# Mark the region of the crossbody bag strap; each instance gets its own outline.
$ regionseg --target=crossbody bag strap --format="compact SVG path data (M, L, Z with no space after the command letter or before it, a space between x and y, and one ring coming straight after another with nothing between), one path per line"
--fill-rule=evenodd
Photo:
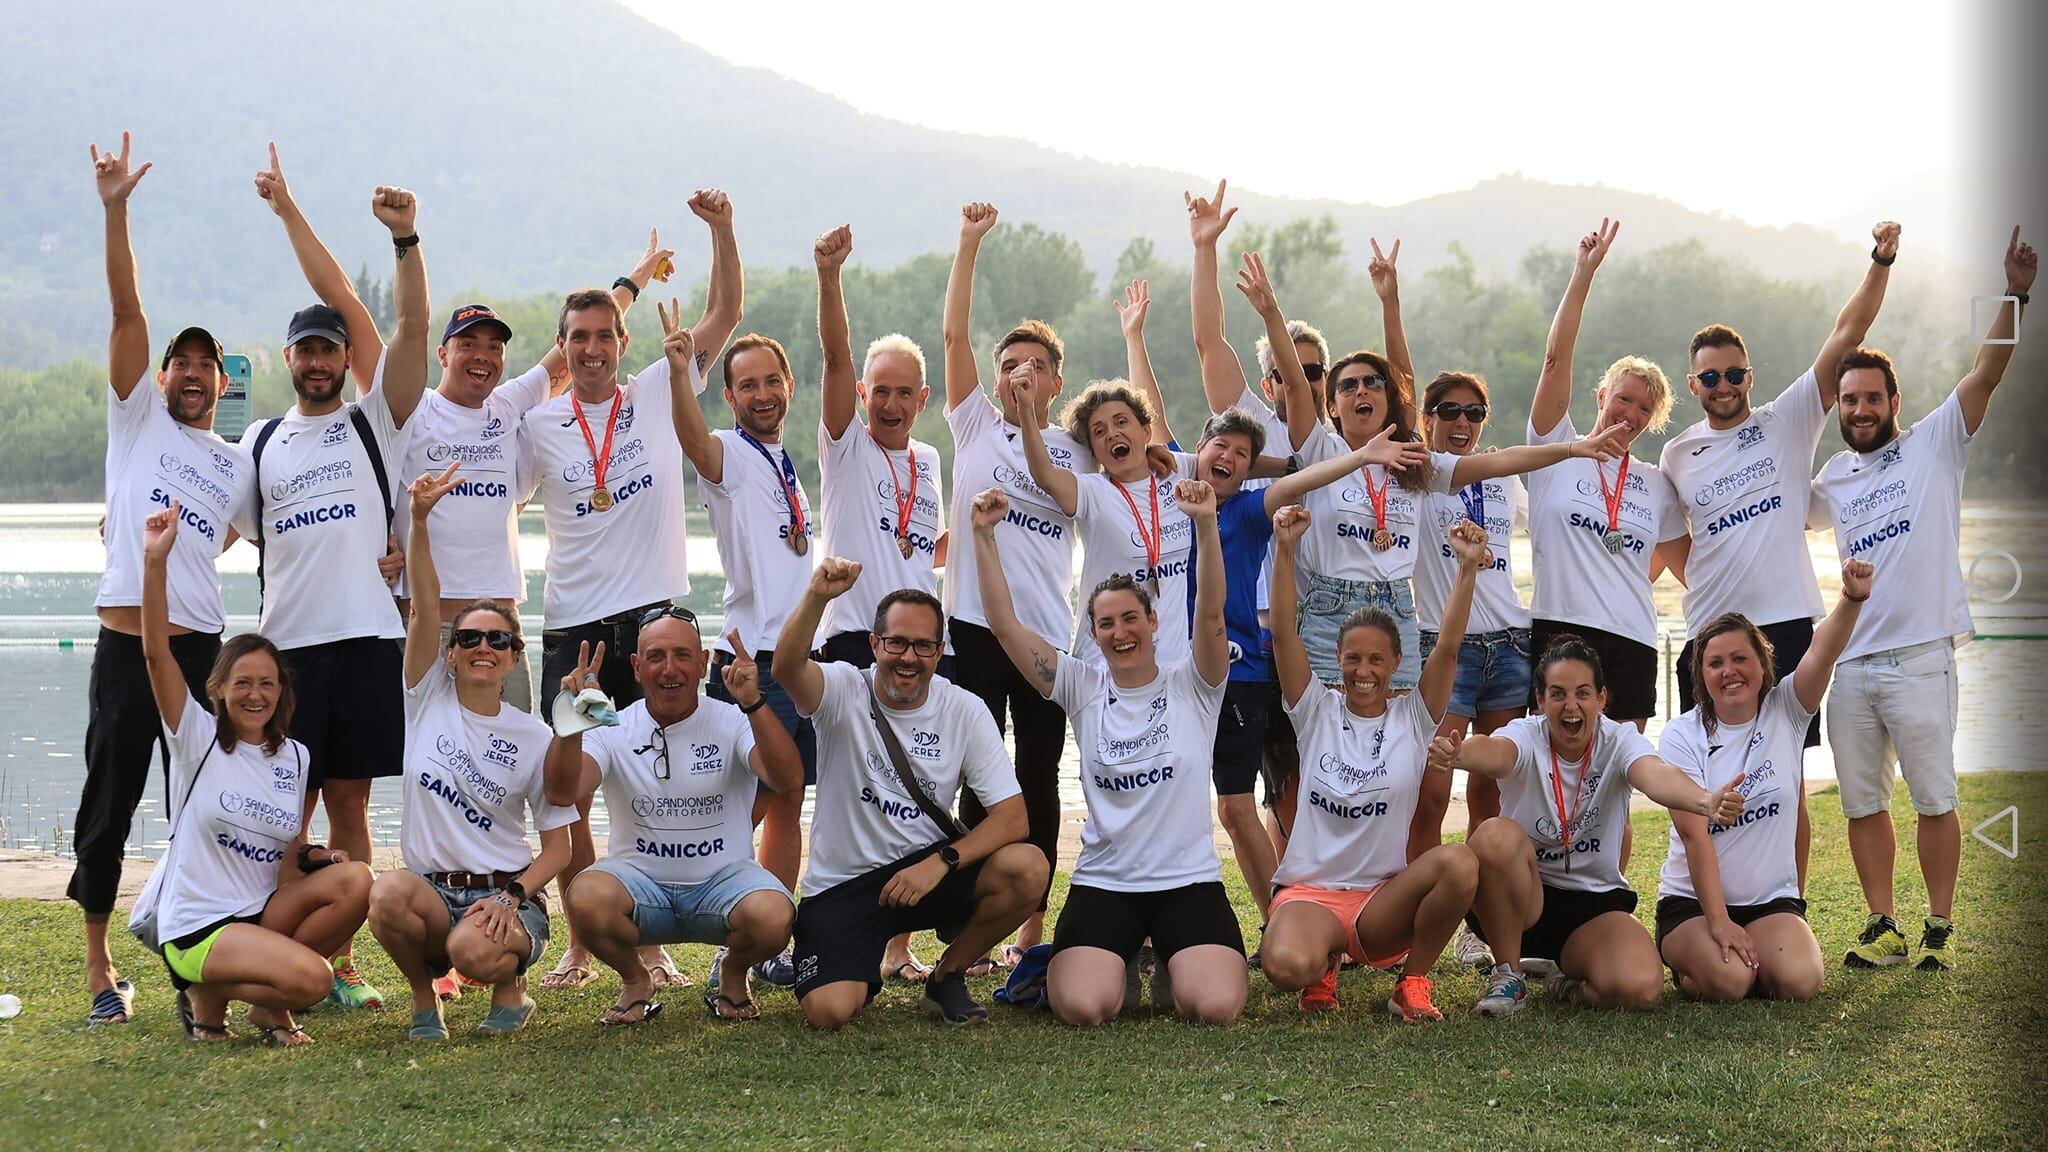
M892 767L899 782L925 815L951 839L957 840L965 836L968 831L925 790L910 767L907 756L895 732L882 715L871 676L866 678L871 717L880 735Z
M264 423L250 449L252 482L254 490L254 513L255 537L253 541L258 550L259 599L263 593L265 584L263 527L264 519L263 505L264 501L260 466L265 449L281 422L281 417Z
M350 420L363 443L382 501L388 532L393 530L395 511L390 484L377 439L366 415L358 404L350 404L349 409Z

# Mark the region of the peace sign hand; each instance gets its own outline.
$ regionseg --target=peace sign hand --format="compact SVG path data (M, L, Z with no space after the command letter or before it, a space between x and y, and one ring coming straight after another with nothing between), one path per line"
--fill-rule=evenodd
M271 142L268 147L269 167L255 175L255 185L258 195L267 202L276 214L282 217L295 207L281 167L275 142Z
M1247 251L1243 256L1237 286L1262 318L1268 317L1280 309L1262 258L1258 253Z
M573 697L585 689L599 687L599 675L604 664L606 647L603 641L597 642L594 649L589 641L579 643L579 650L576 665L560 682L560 689Z
M1214 246L1238 210L1234 207L1227 210L1222 207L1228 180L1219 180L1214 198L1206 199L1184 192L1184 202L1188 211L1191 236L1196 246Z
M1149 280L1139 279L1130 283L1124 300L1114 300L1123 332L1127 340L1142 337L1143 330L1150 301Z
M742 642L736 627L727 633L726 638L731 648L733 658L722 668L721 677L729 695L742 708L752 708L761 698L758 663Z
M679 300L672 298L666 307L657 301L657 309L664 334L662 348L671 372L677 379L685 379L689 370L689 364L694 352L694 338L691 330L682 326L680 322L681 313Z
M1589 274L1596 270L1606 256L1618 234L1619 221L1604 218L1596 232L1587 234L1579 243L1575 260L1575 269L1581 269Z
M139 169L130 172L130 132L123 130L119 154L101 153L96 144L88 145L94 167L96 187L104 205L125 202L142 177L153 165L149 162L143 163Z
M1375 292L1383 302L1396 298L1398 294L1398 281L1396 268L1401 242L1397 237L1390 250L1383 253L1375 238L1369 238L1373 253L1368 270Z
M429 473L423 473L409 486L411 515L416 524L425 522L438 500L457 485L452 478L461 465L458 461L452 463L437 477Z

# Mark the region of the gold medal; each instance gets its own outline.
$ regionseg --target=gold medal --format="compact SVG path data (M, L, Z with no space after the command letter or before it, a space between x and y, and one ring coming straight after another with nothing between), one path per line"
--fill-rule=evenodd
M1394 543L1394 537L1390 529L1380 528L1375 530L1371 538L1371 545L1374 550L1382 552L1390 550Z
M592 510L601 513L609 510L614 505L614 498L607 488L598 485L592 491L589 502Z
M808 533L799 530L790 532L787 538L790 547L796 555L803 556L807 554L809 549Z
M902 557L907 560L911 557L913 548L910 540L906 537L898 537L898 550Z

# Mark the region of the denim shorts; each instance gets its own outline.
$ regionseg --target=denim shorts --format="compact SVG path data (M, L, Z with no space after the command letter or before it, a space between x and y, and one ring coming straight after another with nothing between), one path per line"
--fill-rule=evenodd
M516 915L532 946L517 971L522 975L536 964L543 953L550 934L549 916L543 896L537 893L520 906ZM449 914L449 927L451 931L458 925L470 907L480 901L495 896L499 888L450 888L427 878L427 883L441 899ZM445 955L434 960L447 960Z
M1465 636L1460 646L1456 673L1447 713L1469 719L1483 712L1514 710L1527 711L1531 701L1531 632L1527 629L1508 629ZM1421 633L1420 652L1426 661L1435 647L1439 633L1427 630Z
M1365 607L1379 608L1394 618L1400 634L1401 660L1388 685L1391 691L1411 690L1418 684L1421 661L1419 636L1410 581L1351 581L1311 573L1298 612L1298 627L1312 671L1328 686L1337 686L1341 679L1337 663L1338 639L1343 622L1353 611Z
M633 918L642 945L678 943L725 943L733 910L748 894L769 889L791 900L789 893L773 875L753 860L738 860L726 865L705 880L694 884L656 882L629 859L607 856L587 868L617 878L634 902Z

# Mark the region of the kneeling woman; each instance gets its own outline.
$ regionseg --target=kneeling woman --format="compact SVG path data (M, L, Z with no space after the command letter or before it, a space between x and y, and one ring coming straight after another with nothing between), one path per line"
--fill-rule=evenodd
M1809 999L1818 993L1824 974L1823 956L1803 915L1795 843L1805 737L1869 590L1873 566L1853 558L1842 565L1842 599L1818 629L1789 680L1774 685L1774 653L1762 630L1738 613L1719 616L1691 639L1699 654L1692 671L1695 707L1668 725L1659 743L1663 757L1704 787L1731 787L1737 782L1744 803L1737 820L1713 823L1695 814L1675 812L1669 852L1661 874L1656 918L1659 950L1684 994L1697 999L1737 1001L1753 994L1780 999Z
M177 990L181 1022L189 1040L231 1039L226 1020L230 1000L249 1003L249 1022L273 1045L297 1045L311 1042L290 1014L322 1001L332 985L327 957L338 953L364 922L372 878L368 864L349 861L345 852L305 844L304 827L311 808L304 747L286 737L294 700L290 678L271 642L253 633L236 636L224 644L208 679L206 705L191 696L171 649L166 586L168 561L182 509L176 503L145 522L142 639L150 682L170 749L173 839L136 901L137 922L154 908L162 954Z
M1333 1010L1339 961L1346 954L1380 967L1403 965L1388 1010L1404 1020L1441 1020L1428 974L1472 902L1477 883L1477 861L1465 844L1440 844L1407 861L1407 847L1431 741L1450 699L1477 574L1491 560L1482 528L1460 520L1446 534L1459 566L1441 618L1441 640L1422 665L1418 690L1390 699L1389 688L1402 657L1399 624L1377 608L1358 609L1346 620L1336 639L1342 688L1329 688L1314 676L1292 613L1272 614L1273 654L1282 695L1301 747L1302 802L1275 881L1278 886L1261 946L1263 972L1279 989L1303 989L1303 1011ZM1292 506L1275 515L1274 585L1290 588L1308 512Z
M1633 724L1606 718L1608 690L1599 656L1588 643L1563 633L1538 655L1534 671L1540 714L1510 722L1492 736L1439 736L1432 745L1432 761L1494 778L1500 785L1503 815L1483 822L1468 840L1481 869L1474 907L1477 929L1497 960L1477 1008L1485 1016L1518 1012L1527 998L1521 958L1537 958L1556 965L1545 995L1602 1008L1649 1010L1662 998L1663 976L1656 949L1634 911L1638 898L1622 875L1620 859L1632 788L1670 809L1730 824L1742 811L1739 775L1711 793L1661 758Z
M1210 814L1211 758L1230 662L1223 612L1224 578L1214 492L1206 482L1183 480L1176 485L1175 502L1193 523L1197 569L1192 658L1161 667L1154 655L1160 616L1152 594L1126 576L1114 576L1095 587L1085 605L1087 625L1102 659L1093 664L1057 650L1018 621L993 532L1008 510L1001 490L981 492L973 506L974 543L988 625L1018 669L1074 720L1088 817L1067 900L1055 930L1047 989L1053 1012L1064 1023L1095 1026L1115 1018L1126 1003L1126 966L1149 936L1160 959L1151 994L1156 1007L1171 1003L1185 1019L1226 1024L1240 1016L1247 996L1247 967L1240 927L1222 885Z
M469 605L455 617L445 653L440 650L439 586L426 524L431 508L454 486L452 466L439 477L422 476L411 487L411 537L407 561L414 607L404 647L405 800L400 839L405 870L385 872L372 889L370 920L373 933L408 981L412 997L411 1039L438 1040L448 1036L433 981L453 967L460 975L492 987L492 1007L478 1032L509 1032L523 1026L534 1005L525 993L524 973L542 954L550 926L541 890L568 860L574 810L545 802L543 758L569 754L540 719L502 703L500 689L524 650L516 613L489 600ZM541 852L533 857L525 840L528 818L540 832Z

